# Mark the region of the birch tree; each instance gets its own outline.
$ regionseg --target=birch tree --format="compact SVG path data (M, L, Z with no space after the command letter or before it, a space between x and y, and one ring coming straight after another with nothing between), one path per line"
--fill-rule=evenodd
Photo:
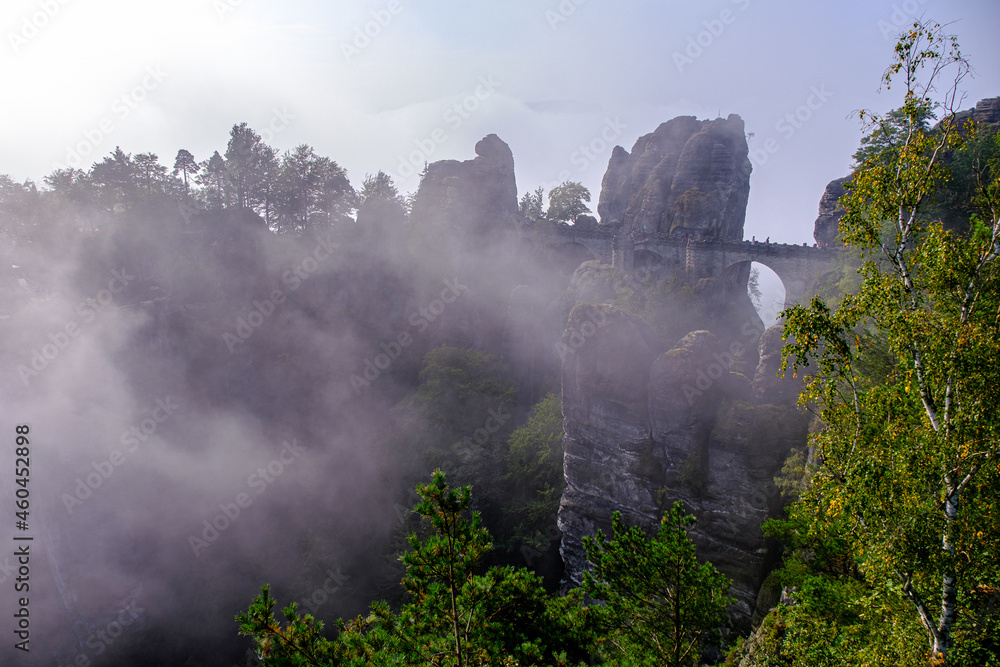
M862 577L874 587L905 599L925 630L930 664L959 664L957 657L986 636L995 618L983 620L983 597L994 597L1000 583L1000 506L1000 370L1000 177L989 165L975 163L973 212L965 229L950 231L928 214L949 177L947 163L978 131L954 122L961 82L970 70L956 40L937 24L916 22L897 42L893 62L883 75L883 87L903 89L903 104L896 115L859 113L882 144L855 170L848 193L841 201L847 212L839 224L846 247L863 258L861 286L834 310L820 300L785 311L786 363L793 371L810 373L802 401L818 410L825 429L812 441L821 464L803 498L817 519L851 526L846 536ZM866 349L873 341L873 331L887 342L895 365L888 377L867 377L861 368ZM940 120L932 129L925 121L929 116Z

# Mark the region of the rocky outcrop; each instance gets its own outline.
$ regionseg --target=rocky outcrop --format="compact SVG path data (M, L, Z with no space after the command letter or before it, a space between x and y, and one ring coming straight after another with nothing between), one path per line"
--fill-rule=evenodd
M475 149L477 157L467 161L445 160L429 164L419 186L413 207L412 218L414 224L439 224L444 221L452 231L464 231L480 237L499 230L511 231L518 217L518 205L513 156L509 146L493 133L477 142Z
M658 354L642 321L608 305L580 305L574 309L562 343L573 352L563 362L564 470L567 484L559 514L567 586L580 582L586 562L581 538L600 529L609 534L611 512L620 511L628 520L653 530L664 510L679 499L698 519L691 532L702 559L709 560L733 580L732 593L737 600L731 612L735 625L747 631L761 587L778 554L760 532L761 523L780 512L780 498L772 480L792 447L805 444L806 420L783 395L763 397L768 401L783 399L782 405L754 403L751 381L728 368L741 347L722 343L710 331L694 331L669 350ZM774 361L770 342L761 351L770 364ZM767 374L770 365L757 371Z
M580 537L594 534L598 526L609 532L611 512L620 510L627 515L648 519L655 505L655 488L643 473L651 470L648 459L649 429L648 404L648 377L655 352L647 327L639 320L605 304L586 304L573 309L563 340L562 391L564 427L564 471L567 484L561 502L558 523L563 534L561 550L567 578L574 584L580 583L587 558Z
M837 243L838 224L845 211L838 201L845 193L845 184L851 179L851 175L833 180L827 185L819 204L819 214L814 225L814 238L820 246L831 246ZM980 126L1000 126L1000 97L979 100L973 108L956 112L954 119L955 125L963 132L967 123L971 121ZM944 216L946 227L963 230L966 220L962 219L957 220L951 219L950 212L946 211L938 213ZM946 153L944 158L945 162L951 161L950 153Z
M781 373L782 349L784 343L782 339L783 325L779 324L768 329L762 334L759 346L760 360L753 378L753 392L757 401L764 403L773 403L785 405L790 405L795 403L803 388L801 381L795 378L791 369L783 377Z
M821 247L828 247L837 243L839 221L846 211L839 203L840 198L846 193L845 184L850 180L851 176L846 176L832 181L827 185L819 204L819 214L814 224L814 238Z
M439 278L417 288L418 303L431 303L441 288L441 280L458 278L467 289L469 297L449 309L439 323L441 342L500 353L505 325L505 307L513 290L524 279L511 268L514 258L519 217L513 157L509 146L493 133L478 141L475 147L476 158L464 161L444 160L428 164L422 177L409 217L405 249L426 275L435 275Z
M955 123L961 128L966 122L970 120L978 124L1000 124L1000 97L988 98L978 101L975 107L971 109L960 111L955 114Z
M742 119L735 114L725 119L700 121L690 116L678 117L662 124L653 132L638 138L630 153L619 146L614 149L603 181L598 210L602 224L623 224L626 232L643 233L685 233L704 238L742 239L751 169Z

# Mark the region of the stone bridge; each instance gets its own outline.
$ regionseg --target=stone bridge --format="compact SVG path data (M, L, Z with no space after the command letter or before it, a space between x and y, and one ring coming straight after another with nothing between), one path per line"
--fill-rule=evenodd
M620 236L620 228L609 230L599 228L582 229L566 226L541 234L536 232L523 235L534 244L546 247L556 256L582 262L592 258L629 270L647 270L664 274L681 272L690 279L717 278L739 264L756 262L771 268L781 280L785 289L785 308L807 301L818 278L831 269L839 251L812 246L750 241L700 239L687 235L647 234L629 238Z

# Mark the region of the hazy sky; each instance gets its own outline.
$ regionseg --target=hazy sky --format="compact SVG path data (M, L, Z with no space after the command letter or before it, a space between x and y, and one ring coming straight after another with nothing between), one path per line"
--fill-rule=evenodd
M403 191L415 190L424 160L471 159L476 140L495 132L513 148L520 192L569 180L581 180L596 197L614 143L630 149L636 138L678 114L708 118L741 114L759 157L768 138L773 152L755 163L745 237L809 243L819 198L827 181L845 174L861 133L854 111L863 107L883 111L899 105L899 91L878 92L880 76L889 62L896 32L915 15L951 23L978 74L966 82L966 108L982 98L1000 95L999 4L994 0L857 0L818 3L754 0L461 0L388 0L324 2L313 0L4 0L0 9L0 68L6 100L0 109L0 173L39 180L60 165L89 165L120 145L129 153L153 151L170 167L178 148L190 149L200 161L225 146L231 125L245 120L281 152L306 142L345 167L355 185L380 168L394 175Z

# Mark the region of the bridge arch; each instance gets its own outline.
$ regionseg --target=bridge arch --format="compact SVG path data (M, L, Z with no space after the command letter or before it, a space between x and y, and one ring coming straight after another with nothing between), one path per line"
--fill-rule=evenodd
M829 269L829 262L835 253L824 251L816 251L819 255L807 254L811 250L801 246L777 245L765 245L762 250L751 246L744 252L726 253L723 272L728 272L734 267L748 263L762 265L771 271L780 281L785 293L783 308L787 308L807 300L812 296L810 292L815 286L817 279Z
M635 269L644 269L652 272L662 267L665 263L663 256L651 250L645 249L637 249L634 253L633 265Z
M554 265L562 271L570 275L584 262L598 259L594 252L586 246L575 241L571 241L554 247L551 252L551 258Z
M747 292L759 316L766 327L770 327L777 322L780 311L784 309L786 301L786 289L780 276L767 265L757 261L748 261L749 270L745 272L748 277L747 284Z
M799 245L715 238L709 239L677 234L647 234L634 239L631 234L623 235L620 226L609 225L595 229L559 228L553 233L538 237L538 245L547 246L552 263L573 264L571 272L586 260L596 259L606 264L621 266L622 270L640 269L657 273L679 273L692 280L748 273L748 269L732 268L745 263L756 262L767 267L777 275L785 290L784 308L809 300L818 279L832 268L839 253L834 249L811 247L806 244Z

